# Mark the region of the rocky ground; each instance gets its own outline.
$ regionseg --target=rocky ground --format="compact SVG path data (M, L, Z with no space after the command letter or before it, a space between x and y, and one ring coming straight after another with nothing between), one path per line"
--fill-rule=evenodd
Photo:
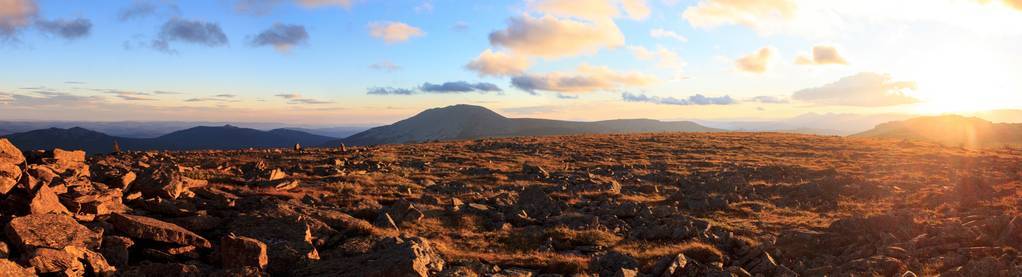
M136 152L88 157L81 151L22 152L0 139L0 225L4 226L0 249L0 275L113 276L702 276L1018 276L1022 269L1022 217L1022 151L1012 149L970 150L913 142L776 134L658 134L515 138L370 147L177 152Z

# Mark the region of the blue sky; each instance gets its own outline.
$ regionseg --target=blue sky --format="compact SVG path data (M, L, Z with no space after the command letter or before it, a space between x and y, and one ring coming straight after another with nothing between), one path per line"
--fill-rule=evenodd
M641 117L667 119L782 118L810 112L877 113L925 113L964 112L1021 107L1020 60L1014 49L1021 41L1019 32L1002 27L1022 22L1022 13L1011 1L908 1L892 4L886 1L714 0L549 0L491 1L417 0L403 1L347 0L112 0L108 1L2 0L0 8L0 82L0 119L62 120L185 120L284 121L332 125L391 122L426 108L462 103L484 105L509 115L584 120ZM226 36L227 44L211 46L184 39L160 37L162 29L173 21L211 25ZM253 39L277 24L303 29L302 39L261 46L252 45ZM497 73L466 67L487 50L526 65L489 61L510 71ZM493 84L503 91L424 91L419 87L425 84ZM404 89L415 93L392 95L368 94L370 88ZM152 7L152 11L121 18L132 7ZM395 27L383 32L396 38L373 35L373 26ZM165 38L170 50L153 47L153 42ZM72 29L72 20L89 23L87 28Z

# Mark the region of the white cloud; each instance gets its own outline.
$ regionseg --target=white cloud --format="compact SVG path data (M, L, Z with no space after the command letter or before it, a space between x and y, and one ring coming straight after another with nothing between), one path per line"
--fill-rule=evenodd
M843 78L835 82L819 87L806 89L795 92L792 97L793 99L817 104L851 106L874 107L889 106L918 103L919 100L905 94L906 91L915 90L917 86L915 82L907 81L894 81L891 75L865 72Z
M679 69L683 67L684 63L678 54L661 46L654 50L650 50L644 47L638 46L629 46L629 48L637 59L647 61L655 61L657 65L662 68Z
M371 22L369 25L370 36L380 39L389 44L404 42L414 37L420 37L425 35L425 32L421 31L420 29L401 22L386 21L384 22Z
M649 34L651 37L660 39L664 38L673 39L682 42L686 42L689 40L685 36L675 33L677 32L667 30L660 28L655 28L650 30Z

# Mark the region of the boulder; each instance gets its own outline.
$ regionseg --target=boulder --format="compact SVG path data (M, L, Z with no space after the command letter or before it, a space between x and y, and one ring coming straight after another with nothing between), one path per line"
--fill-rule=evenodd
M22 174L21 165L25 162L25 158L21 151L12 144L6 139L0 137L0 194L5 194L11 190L16 185L20 179Z
M186 229L174 224L143 216L115 213L110 216L109 221L117 230L133 238L184 245L191 245L204 248L210 248L212 245L208 240Z
M12 261L5 259L0 259L0 276L17 277L29 277L36 276L35 272L31 269L25 268L18 264Z
M228 268L235 269L247 267L254 267L261 270L265 269L268 263L267 248L266 244L258 240L252 238L236 236L231 234L221 239L220 250L221 262L224 268Z
M640 266L637 260L624 254L617 252L610 252L600 256L593 257L590 263L590 270L595 273L599 274L599 276L613 276L618 273L622 269L638 270Z
M68 210L60 201L57 195L49 186L44 184L40 186L31 200L29 206L30 214L44 214L48 213L71 214Z
M554 200L539 186L531 186L519 194L519 198L516 204L516 210L523 210L531 217L538 219L544 219L553 216L560 215L561 211L559 203Z
M185 177L181 176L176 166L163 165L145 171L132 185L133 190L141 192L145 198L161 197L168 199L175 199L181 195L187 189L185 185Z
M34 250L28 255L28 264L32 266L39 274L48 274L60 276L85 276L85 265L81 263L76 255L67 251L48 248L39 248Z
M151 277L194 277L205 276L197 266L193 265L177 263L144 263L140 265L129 267L120 274L123 276Z
M124 267L129 263L130 249L135 243L130 238L119 236L109 236L104 237L100 251L110 264L118 268Z
M292 269L299 268L319 259L319 253L313 243L312 230L306 220L302 216L296 215L282 216L266 214L241 215L232 222L229 227L229 232L258 240L267 244L267 253L269 260L266 269L271 273L277 275L288 275Z
M35 214L12 219L5 230L9 241L24 252L29 252L37 248L43 248L62 249L67 246L90 247L98 246L101 236L80 224L68 215L62 214Z
M309 267L297 271L295 275L304 276L360 276L373 277L406 276L423 277L435 275L444 270L445 262L431 243L426 238L414 237L404 239L390 237L377 242L369 253L353 257L339 257L335 259L318 262Z

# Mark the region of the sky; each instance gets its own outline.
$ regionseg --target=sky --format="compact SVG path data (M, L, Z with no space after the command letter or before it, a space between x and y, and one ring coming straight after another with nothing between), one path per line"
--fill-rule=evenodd
M1022 108L1022 17L1022 0L539 0L510 1L407 0L0 0L0 120L192 121L274 122L333 126L390 123L429 108L458 104L483 105L507 116L579 120L626 118L683 119L782 119L808 113L878 114L883 113L939 114Z

